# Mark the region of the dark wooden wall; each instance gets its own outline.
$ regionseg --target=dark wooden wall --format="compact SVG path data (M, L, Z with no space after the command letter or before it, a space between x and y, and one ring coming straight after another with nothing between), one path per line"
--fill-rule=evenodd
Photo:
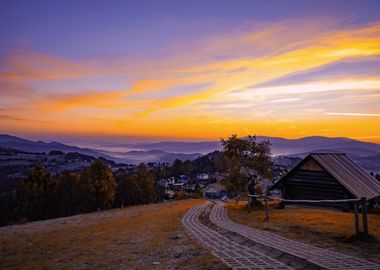
M327 172L323 170L307 170L300 168L291 175L289 175L282 185L283 197L287 199L302 200L320 200L324 199L328 200L353 198L353 196L334 178ZM340 204L322 203L318 205L320 206L344 209L352 207L349 204L345 205ZM309 205L315 205L314 203Z

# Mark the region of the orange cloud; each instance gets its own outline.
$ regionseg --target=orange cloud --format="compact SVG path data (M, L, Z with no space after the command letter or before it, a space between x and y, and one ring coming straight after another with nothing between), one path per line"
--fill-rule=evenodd
M325 115L328 106L318 101L315 95L323 93L325 101L334 94L337 104L351 104L346 96L336 94L337 90L355 92L363 104L368 104L368 111L356 113L368 114L360 118L368 124L378 124L377 120L369 119L369 114L378 114L377 107L370 102L369 95L379 102L378 87L379 78L342 78L326 81L270 87L258 87L259 84L317 68L346 59L370 57L380 55L380 23L362 27L341 29L336 21L294 20L278 23L257 23L250 27L243 27L233 32L166 48L156 52L152 59L121 57L114 59L97 59L74 61L40 53L16 51L14 55L2 59L0 70L0 89L2 96L10 99L14 91L19 91L20 98L7 105L0 102L0 106L10 106L16 108L24 108L36 119L58 120L55 129L63 131L74 127L82 132L105 132L119 134L194 137L218 137L238 132L243 133L253 129L258 133L293 137L331 129L340 134L338 121L355 125L354 131L343 131L352 136L375 136L376 130L372 128L363 128L355 121L343 116ZM112 80L113 75L122 79L121 87L111 89L78 91L76 87L76 80L90 81L96 79ZM304 122L302 115L322 120L317 124ZM47 88L46 81L54 81L57 91ZM288 114L289 110L296 107L303 110L293 114ZM339 111L354 111L352 107ZM288 121L279 121L286 117Z

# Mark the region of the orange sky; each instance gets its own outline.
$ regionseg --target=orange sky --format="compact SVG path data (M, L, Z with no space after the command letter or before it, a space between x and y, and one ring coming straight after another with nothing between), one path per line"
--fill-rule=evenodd
M367 141L380 142L380 22L351 26L334 19L296 19L277 22L253 22L247 26L226 32L187 40L156 49L149 55L129 55L114 57L97 57L74 60L56 55L27 49L17 49L1 58L0 81L1 96L0 107L0 128L3 133L19 134L101 134L105 136L144 136L174 139L217 139L235 133L242 135L252 134L296 138L315 135L334 137L349 137Z

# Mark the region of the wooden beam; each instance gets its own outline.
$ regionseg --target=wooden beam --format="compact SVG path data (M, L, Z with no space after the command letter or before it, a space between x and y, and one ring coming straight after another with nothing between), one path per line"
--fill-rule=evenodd
M361 200L362 208L363 227L363 233L365 237L368 237L368 223L367 206L367 201L365 197L364 196Z
M251 213L252 203L252 197L250 196L248 196L248 213Z
M360 226L359 219L358 208L358 204L356 201L354 204L355 223L355 232L358 237L360 234Z
M264 199L265 203L266 220L267 226L269 222L269 208L268 203L268 199L265 195Z

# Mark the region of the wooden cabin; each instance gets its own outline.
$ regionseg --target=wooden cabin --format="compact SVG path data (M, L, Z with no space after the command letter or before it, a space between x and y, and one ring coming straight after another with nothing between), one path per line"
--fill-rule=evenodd
M319 153L312 153L305 158L290 171L272 186L271 189L281 189L283 199L300 200L331 200L360 198L365 197L369 202L373 202L376 198L380 196L380 182L366 172L345 154ZM348 209L352 208L352 203L342 204L320 203L319 206L333 208Z

